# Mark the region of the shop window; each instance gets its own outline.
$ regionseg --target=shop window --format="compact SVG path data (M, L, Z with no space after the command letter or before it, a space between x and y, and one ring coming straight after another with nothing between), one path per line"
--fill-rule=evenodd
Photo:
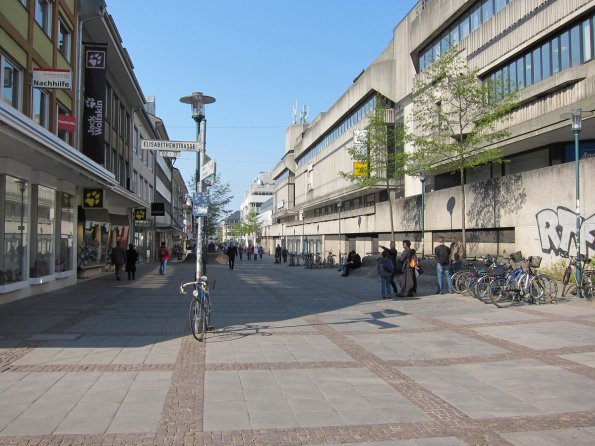
M31 277L39 277L46 276L54 272L53 264L54 252L54 234L56 195L53 189L40 185L36 186L37 192L36 215L36 243L32 258Z
M7 175L2 178L5 186L3 217L4 221L3 247L2 256L0 259L0 285L26 280L27 258L29 230L29 189L27 181Z
M22 75L21 71L17 69L15 65L1 54L0 55L0 81L2 88L0 91L0 97L4 102L17 109L20 109L21 102L20 97L22 89L21 83L22 81Z
M96 221L96 217L91 215L89 220L85 221L83 237L79 254L79 264L85 266L101 264L106 262L108 258L108 252L110 229L110 223L105 221ZM89 209L84 212L89 214Z
M61 193L59 202L60 218L60 227L58 245L55 263L55 272L73 271L73 252L75 215L74 214L74 196L67 193Z

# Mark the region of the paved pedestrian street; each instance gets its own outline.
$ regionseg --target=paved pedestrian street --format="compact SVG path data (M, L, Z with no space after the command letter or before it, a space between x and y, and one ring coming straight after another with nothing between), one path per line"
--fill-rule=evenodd
M0 445L357 445L361 446L526 445L595 445L595 304L569 296L556 304L528 305L500 309L467 296L433 295L435 276L423 274L417 298L381 300L379 281L364 268L344 279L335 269L313 270L274 264L272 257L255 262L237 261L234 271L217 261L207 266L208 279L217 283L212 293L214 331L207 334L206 342L197 342L188 331L189 298L178 293L178 285L194 276L193 262L171 263L165 276L159 276L156 264L140 265L136 281L115 281L112 274L86 280L70 288L0 305Z

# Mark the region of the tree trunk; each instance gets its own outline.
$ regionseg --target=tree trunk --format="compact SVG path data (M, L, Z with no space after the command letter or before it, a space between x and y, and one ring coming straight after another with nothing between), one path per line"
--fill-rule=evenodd
M462 214L461 219L461 223L462 235L461 240L463 247L463 258L466 258L466 233L465 220L466 208L464 176L464 170L462 167L460 170L461 198L461 202L462 200L461 209Z
M394 225L393 208L392 199L390 195L390 184L388 178L387 179L386 188L388 197L389 205L390 222L391 226L391 241L395 241L394 236Z

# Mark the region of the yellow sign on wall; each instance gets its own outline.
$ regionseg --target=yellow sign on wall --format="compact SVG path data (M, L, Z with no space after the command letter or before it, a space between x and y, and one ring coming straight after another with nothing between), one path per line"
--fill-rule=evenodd
M353 164L353 175L356 176L368 176L368 163L366 162L361 162L355 161Z
M82 208L104 208L104 190L99 188L97 189L83 189L83 193Z

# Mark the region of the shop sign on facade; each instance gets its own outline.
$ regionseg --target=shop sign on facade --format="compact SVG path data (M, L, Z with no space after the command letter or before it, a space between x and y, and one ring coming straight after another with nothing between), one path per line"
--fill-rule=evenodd
M32 85L34 88L53 89L72 89L72 75L71 70L65 69L44 69L34 68L32 72Z
M100 188L94 188L92 189L83 189L83 194L82 207L91 209L94 208L104 208L104 190Z
M145 208L135 208L134 213L134 220L135 222L139 221L143 221L147 220L147 209Z

